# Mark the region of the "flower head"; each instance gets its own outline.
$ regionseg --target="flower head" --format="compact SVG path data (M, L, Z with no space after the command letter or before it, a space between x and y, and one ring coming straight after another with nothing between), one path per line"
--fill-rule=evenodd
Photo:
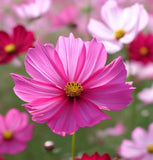
M30 47L32 47L32 45L35 40L33 33L29 31L26 31L26 30L23 26L19 25L13 29L13 34L11 35L7 35L9 34L3 31L0 31L0 60L0 64L4 64L9 62L16 56L26 51Z
M149 126L148 132L143 129L144 128L139 127L135 128L133 132L132 133L132 140L123 140L123 141L120 147L120 155L124 157L125 158L131 159L148 160L152 160L153 158L153 128L153 124L152 122Z
M107 54L103 44L99 43L94 39L90 42L83 42L80 38L75 39L72 33L68 38L61 36L58 41L55 49L50 45L43 45L38 42L37 41L36 48L29 49L25 62L26 70L32 79L15 74L11 74L15 82L14 90L17 96L29 104L23 105L31 115L33 120L39 123L44 123L46 122L53 132L61 135L72 134L81 127L90 126L90 127L98 123L102 120L111 118L100 109L109 110L120 110L126 107L132 101L131 93L133 89L131 82L125 83L126 75L126 70L121 57L117 58L113 62L106 66L105 65L107 57Z
M129 44L129 48L128 51L130 59L133 60L141 62L141 63L146 64L150 62L153 62L153 36L152 34L148 34L146 35L142 33L139 33L137 37Z
M10 109L4 118L1 114L0 117L0 154L16 154L25 150L27 141L31 140L32 138L33 125L32 124L28 124L28 115L25 113L21 113L16 109Z
M92 18L90 20L88 26L88 30L91 35L96 38L99 42L103 42L105 46L107 51L110 53L114 53L122 49L123 45L123 44L127 44L131 42L135 37L137 33L144 29L148 22L148 15L143 6L137 3L129 7L125 8L124 9L119 6L115 0L109 0L102 6L101 11L101 17L103 21L104 22L101 22Z

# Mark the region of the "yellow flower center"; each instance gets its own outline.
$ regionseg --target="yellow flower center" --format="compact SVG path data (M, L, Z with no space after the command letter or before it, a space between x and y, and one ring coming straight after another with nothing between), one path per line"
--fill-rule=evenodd
M3 134L3 138L6 140L10 140L13 136L13 135L12 131L8 130L9 131L5 131Z
M149 144L147 147L147 152L149 153L153 153L153 144Z
M68 97L72 97L79 96L83 90L83 89L80 83L74 82L68 82L66 86L65 85L65 89L64 89L66 94Z
M4 50L8 53L14 52L16 49L15 45L11 43L11 44L6 45L4 48Z
M120 30L116 30L114 33L115 38L118 40L124 36L126 32L122 29L118 29Z
M140 50L140 54L144 56L148 54L148 48L146 47L141 47Z

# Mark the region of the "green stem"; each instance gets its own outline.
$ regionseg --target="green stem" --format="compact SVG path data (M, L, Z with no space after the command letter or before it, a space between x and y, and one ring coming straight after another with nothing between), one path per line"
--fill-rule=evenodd
M72 160L75 160L75 131L74 134L72 136Z

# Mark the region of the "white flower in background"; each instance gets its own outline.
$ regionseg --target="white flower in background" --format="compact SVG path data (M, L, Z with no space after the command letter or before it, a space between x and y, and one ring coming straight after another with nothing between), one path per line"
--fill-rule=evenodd
M51 3L51 0L33 0L31 1L29 0L28 3L23 3L20 5L15 5L14 8L15 13L21 18L37 18L44 14L48 11L49 11Z
M124 8L119 7L115 0L109 0L102 6L101 11L101 17L102 21L94 20L96 19L91 18L88 25L88 30L91 35L96 38L99 42L103 42L105 46L107 51L110 53L114 53L122 49L123 45L123 44L127 44L131 42L136 36L138 32L139 32L145 28L148 22L148 14L144 8L143 5L137 3L129 7L122 9Z

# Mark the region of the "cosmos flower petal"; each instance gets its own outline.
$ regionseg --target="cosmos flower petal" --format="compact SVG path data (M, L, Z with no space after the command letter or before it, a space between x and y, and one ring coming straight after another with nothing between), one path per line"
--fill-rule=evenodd
M143 30L145 28L149 21L149 17L147 11L145 10L143 5L141 5L140 8L140 12L141 14L140 15L141 17L139 21L138 30L139 31Z
M152 160L153 158L153 154L148 154L143 157L142 158L141 160Z
M76 158L76 160L111 160L111 156L110 158L109 154L105 153L103 155L99 155L96 151L95 153L90 156L88 156L85 152L82 157L83 158ZM115 160L115 159L114 158L114 160Z
M77 123L76 119L74 117L74 105L73 101L68 101L65 105L63 111L59 114L61 115L57 116L49 121L48 120L47 124L51 129L54 133L59 134L63 136L67 135L66 134L66 133L70 135L72 135L77 129L78 131L79 125Z
M14 141L8 141L4 143L1 144L0 149L0 154L6 154L4 153L11 154L17 154L17 153L25 150L26 149L26 145L27 144L23 143L13 140Z
M140 146L146 146L147 143L146 138L147 137L147 133L143 128L139 127L137 127L132 133L132 139L134 142L135 143L139 145Z
M140 13L140 5L136 3L136 4L130 7L128 7L123 10L123 14L126 19L126 22L125 22L123 27L127 33L128 32L132 30L130 29L137 28L138 28ZM136 14L132 14L132 15L131 17L131 13L134 13Z
M64 96L58 96L60 97L55 97L47 99L38 99L34 101L33 101L30 103L24 105L24 106L27 110L32 116L32 120L38 122L38 123L42 123L46 122L51 119L52 119L60 114L64 108L65 104L67 101Z
M11 74L11 76L12 76L14 80L16 85L15 84L14 90L16 94L17 95L23 100L27 102L29 102L39 98L39 97L44 98L48 98L52 96L54 96L58 94L62 94L62 91L55 86L54 86L50 84L49 86L49 84L37 81L23 76L15 74Z
M64 70L63 71L63 66L60 59L58 55L52 46L48 45L44 46L38 42L37 41L36 48L33 48L29 49L28 53L25 60L25 64L26 70L29 75L36 80L43 81L41 82L55 83L60 86L62 87L65 85L65 81L67 81ZM56 68L55 65L55 61L56 63Z
M85 49L85 47L82 40L79 38L75 39L73 35L74 34L69 34L71 35L67 38L68 37L62 37L64 36L59 37L59 39L56 46L56 50L59 56L62 61L66 75L67 75L69 81L73 81L75 77L75 74L77 69L78 61L81 53L82 55L82 52L86 52Z
M6 125L8 129L14 131L18 131L19 129L21 130L27 126L28 122L28 115L26 113L22 113L22 114L16 109L11 109L13 110L9 110L6 115L5 120Z
M35 40L33 32L29 31L28 31L21 25L17 25L13 30L13 44L14 42L15 46L19 46L18 49L18 53L20 53L25 52L28 48L32 46L32 44Z
M90 75L94 73L105 66L106 61L107 57L107 55L104 45L101 43L97 43L96 39L94 38L91 42L87 42L85 43L86 47L86 58L84 66L81 72L80 73L79 79L76 81L82 82L89 78L90 76ZM94 57L93 55L94 52Z
M116 1L114 0L109 0L104 4L106 5L102 6L101 11L101 17L104 21L109 27L109 28L113 30L118 30L116 29L122 28L123 24L122 17L122 11L118 6Z
M38 18L46 13L49 9L51 4L51 0L46 0L44 4L44 1L42 0L35 0L33 1L26 1L27 3L24 2L19 5L14 5L13 8L14 11L17 15L18 16L22 19L31 19Z
M35 125L31 124L30 125L23 129L17 132L16 133L14 136L15 139L20 142L26 142L31 140L33 135L32 132L33 134L33 130L34 126Z
M108 119L110 119L110 117L108 116L97 107L99 106L97 106L91 102L87 100L83 99L84 100L75 100L74 107L74 115L77 122L80 127L90 126L88 127L90 127L98 123L103 120Z
M123 44L118 41L114 41L116 40L112 41L101 40L98 42L102 42L104 45L106 49L109 54L112 54L116 52L120 51L123 46Z
M0 49L2 47L3 49L4 45L5 45L11 42L11 38L6 32L2 31L0 31L0 43L1 41L0 45Z
M140 156L143 156L145 154L146 150L142 147L135 145L132 141L128 140L123 140L123 141L120 147L120 151L119 151L121 156L122 156L126 158L136 158Z
M102 109L107 110L120 110L124 108L130 103L132 99L131 94L133 90L131 83L121 83L119 84L114 84L112 85L110 84L95 88L85 90L83 94L83 96L90 100L97 105ZM120 98L121 97L123 98Z
M89 20L88 29L89 33L94 37L98 38L96 39L98 40L103 39L110 40L114 39L113 31L108 28L103 24L99 21L92 18Z
M99 70L95 73L91 75L90 76L85 82L82 82L83 87L86 88L92 88L109 84L117 84L125 82L126 78L127 72L125 68L125 66L121 57L120 57L118 58L117 58L110 63L110 64Z
M133 30L133 31L127 34L125 34L125 36L120 39L120 42L126 44L128 44L135 38L136 34L135 30Z
M148 14L144 8L144 6L137 3L136 4L130 7L124 9L123 11L123 15L124 15L126 16L122 16L126 18L126 22L125 22L123 27L127 33L128 32L134 29L135 27L136 31L137 32L138 32L144 29L146 26L148 22ZM132 15L131 17L131 12L132 13L135 13L133 14Z
M153 135L152 137L153 133L153 124L152 122L149 126L148 139L148 143L152 143L153 145Z

